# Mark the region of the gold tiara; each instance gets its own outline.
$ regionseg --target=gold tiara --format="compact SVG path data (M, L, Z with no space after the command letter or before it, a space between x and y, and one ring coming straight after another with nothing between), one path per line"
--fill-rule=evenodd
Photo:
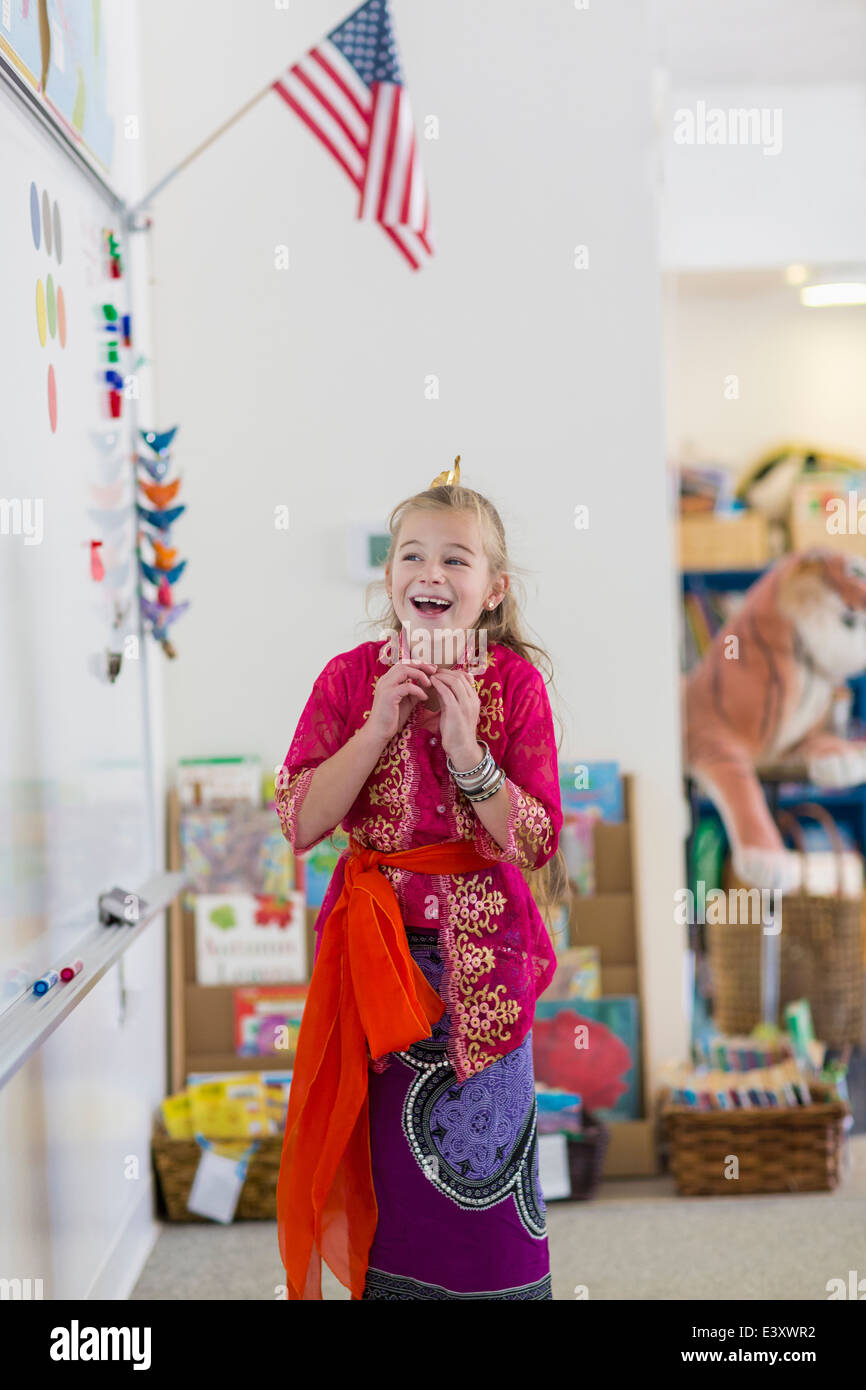
M429 486L431 488L439 486L460 486L460 468L459 470L460 454L455 459L453 468L448 470L444 470L435 477Z

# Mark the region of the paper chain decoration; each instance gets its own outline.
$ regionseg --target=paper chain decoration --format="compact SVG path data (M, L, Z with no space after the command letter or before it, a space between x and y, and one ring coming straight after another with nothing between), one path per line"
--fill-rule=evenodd
M168 628L190 607L189 600L179 604L174 601L172 588L186 568L187 560L176 563L178 552L171 544L171 526L186 510L184 505L169 507L177 496L181 479L163 483L171 462L170 448L178 427L165 432L140 431L141 438L153 455L138 453L135 457L146 473L138 477L138 485L155 510L137 504L137 512L143 525L140 534L146 538L153 550L153 563L148 563L140 554L140 570L143 579L156 587L156 599L142 596L141 609L153 636L162 646L167 656L174 659L176 651L168 636Z

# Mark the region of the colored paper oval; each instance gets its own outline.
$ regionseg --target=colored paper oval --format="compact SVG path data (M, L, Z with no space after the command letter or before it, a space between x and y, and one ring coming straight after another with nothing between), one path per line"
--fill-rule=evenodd
M46 295L48 328L52 338L56 336L56 325L57 327L55 289L53 275L48 274L46 284Z
M35 183L31 181L30 190L30 209L31 231L35 249L39 250L41 242L41 226L39 196Z
M55 375L53 365L50 364L48 374L48 408L50 425L52 432L56 432L57 422L57 406L56 383Z
M63 294L62 287L58 287L57 294L57 315L58 333L61 347L65 347L66 343L66 324L65 299Z
M53 207L53 220L54 242L55 252L58 264L62 263L62 241L60 213L58 204L55 200Z
M37 328L40 342L44 348L46 341L46 308L44 287L40 278L37 282L36 293Z
M42 221L46 253L50 256L52 248L52 235L51 210L47 192L44 191L42 197Z

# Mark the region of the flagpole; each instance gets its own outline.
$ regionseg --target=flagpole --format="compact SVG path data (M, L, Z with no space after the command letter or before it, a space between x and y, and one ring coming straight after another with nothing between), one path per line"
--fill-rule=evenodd
M140 210L150 203L151 199L158 193L178 174L253 106L273 89L273 82L269 82L266 86L178 164L138 202L128 209L127 217L132 220Z

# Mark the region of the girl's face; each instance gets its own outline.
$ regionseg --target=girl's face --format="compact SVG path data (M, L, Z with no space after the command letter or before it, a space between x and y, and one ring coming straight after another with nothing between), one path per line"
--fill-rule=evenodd
M499 604L509 584L506 574L491 584L487 558L482 545L478 522L472 513L454 510L435 512L409 511L403 518L397 540L392 568L386 568L386 578L395 612L400 623L408 622L410 633L420 629L473 629L491 600ZM439 603L423 603L425 597L439 598Z

